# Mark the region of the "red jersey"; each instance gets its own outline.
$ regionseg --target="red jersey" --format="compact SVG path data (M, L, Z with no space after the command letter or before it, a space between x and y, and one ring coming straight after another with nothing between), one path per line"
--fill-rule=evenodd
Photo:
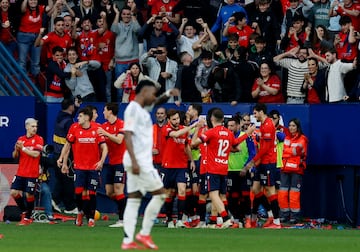
M103 34L98 37L98 46L100 43L102 44L102 48L98 47L98 53L100 57L100 61L102 65L104 71L109 71L109 66L108 66L110 62L114 56L115 46L115 35L113 32L109 31L105 31Z
M20 32L29 33L39 33L42 26L43 15L45 11L45 6L43 5L39 5L37 9L33 10L31 10L27 8L25 13L22 15L20 24L19 29Z
M162 140L162 130L165 126L160 127L158 124L154 124L153 127L153 149L159 150L158 151L159 153L155 155L153 155L153 163L156 164L161 164L164 150L164 144Z
M10 26L6 28L3 27L7 24L6 23L10 22L8 16L9 13L7 12L0 11L1 13L1 24L2 26L0 36L0 41L4 43L5 44L7 44L15 40L11 32L11 26Z
M208 173L212 174L227 175L228 171L228 158L232 147L236 147L239 143L245 140L249 136L246 134L236 139L235 138L233 133L225 127L220 125L208 130L204 133L199 136L202 142L207 144L206 168Z
M77 39L79 53L79 57L81 61L96 60L100 61L100 58L98 54L97 48L99 36L99 34L97 30L93 30L95 31L84 32L84 31L80 33Z
M98 127L96 123L91 123L89 128L85 129L81 127L78 123L74 123L70 128L67 135L67 139L72 145L74 160L74 168L81 170L95 170L96 165L99 161L101 156L99 145L105 142L105 138L97 134Z
M29 178L38 178L39 174L39 167L40 163L41 155L35 158L25 153L21 150L19 152L19 164L18 169L16 175L19 176ZM29 138L25 135L20 137L19 137L17 141L21 141L23 142L23 146L33 151L37 151L41 152L43 148L44 142L43 138L39 135L35 135Z
M200 155L201 153L200 162L200 174L202 175L207 173L207 144L205 143L199 145ZM200 132L199 130L199 135L203 134L208 130L207 127L203 127L202 127Z
M228 33L231 34L236 33L239 37L238 41L239 45L247 48L249 44L249 36L254 32L252 28L250 26L246 25L240 30L237 26L233 26L228 29Z
M255 159L253 159L256 164L260 159L260 164L268 164L275 163L277 162L276 141L276 129L272 121L269 117L265 119L265 120L262 124L261 123L259 135L260 133L260 140L259 142L260 146L258 152L254 158Z
M340 38L340 42L336 45L337 55L338 55L338 59L343 59L348 61L349 62L353 61L355 58L357 54L357 43L352 43L351 45L348 41L348 37L349 35L350 34L341 32L338 34Z
M335 11L342 16L344 16L346 15L350 17L352 24L352 25L354 28L354 30L360 32L360 17L358 16L349 15L349 14L345 12L343 8L339 5L338 4L338 9ZM346 8L345 9L353 11L360 11L360 4L358 3L352 3L350 7Z
M262 88L260 88L260 94L259 92L258 102L261 103L283 103L284 101L281 90L281 82L278 76L276 75L271 75L268 80L264 82L266 86L279 90L279 91L276 95L272 95ZM258 83L257 79L256 79L252 88L252 91L256 90L258 87Z
M307 102L310 104L317 104L321 103L321 101L316 90L316 89L313 88L313 86L308 86L307 97ZM312 80L315 81L316 77L314 77L316 76L312 77Z
M188 143L188 133L184 134L176 138L174 137L169 137L170 132L177 131L171 127L170 123L163 127L162 132L164 146L164 150L162 162L162 166L165 168L188 168L188 162L189 158L186 152L186 147ZM180 125L179 128L180 129L184 128L184 126Z
M108 147L108 151L109 163L111 165L122 164L123 160L123 156L126 148L125 145L125 141L124 141L120 144L118 144L110 140L109 138L105 137L105 140ZM101 127L105 130L111 134L116 134L114 135L123 134L123 130L124 124L123 120L122 120L118 118L112 125L110 122L107 122L103 123Z
M43 44L44 45L45 45L47 50L46 55L47 53L47 58L50 59L52 58L52 50L55 46L59 46L63 48L64 52L64 56L65 58L67 49L72 46L72 39L70 35L67 33L65 31L63 36L59 36L58 34L54 32L50 32L42 38Z
M174 17L175 12L174 14L172 11L172 10L178 2L177 0L170 0L168 4L167 2L166 4L161 0L154 2L153 0L151 11L151 15L162 16L161 14L166 12L166 16ZM163 30L167 32L171 32L172 31L167 23L164 23L163 26Z

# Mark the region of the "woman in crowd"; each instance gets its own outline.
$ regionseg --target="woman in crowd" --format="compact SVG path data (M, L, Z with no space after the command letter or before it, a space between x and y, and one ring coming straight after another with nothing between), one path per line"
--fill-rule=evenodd
M274 72L271 67L271 64L267 62L262 62L260 65L260 77L256 79L253 85L252 90L252 97L258 101L256 102L263 103L283 103L284 99L281 90L281 83L280 79Z
M135 96L135 91L136 87L141 80L147 79L153 81L147 76L142 73L139 63L131 63L128 70L120 75L114 84L115 87L123 90L122 102L124 103L128 103L133 100L134 100Z
M289 133L285 138L284 142L283 157L283 167L281 171L281 181L280 188L278 192L278 198L280 210L281 223L288 222L291 224L296 224L300 218L300 196L302 183L302 179L306 165L308 139L303 133L299 119L294 118L290 120L288 125Z
M304 82L301 88L301 91L306 94L305 102L309 103L310 104L316 104L321 103L325 101L325 74L323 70L319 70L318 61L316 58L309 58L308 61L308 66L309 72L304 74Z
M94 27L100 14L98 10L94 5L94 1L92 0L80 0L78 6L73 7L73 11L75 12L75 17L80 19L80 22L78 23L81 23L81 21L85 16L89 16L92 24L93 25L93 29L97 27Z

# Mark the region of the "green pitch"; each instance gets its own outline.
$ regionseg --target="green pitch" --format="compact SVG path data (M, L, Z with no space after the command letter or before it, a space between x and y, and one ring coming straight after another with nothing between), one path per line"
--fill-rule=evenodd
M214 252L267 251L272 252L291 251L307 252L311 251L338 252L360 251L360 230L353 230L349 229L341 230L289 229L275 230L253 229L234 229L220 230L198 229L168 229L157 223L153 230L153 239L158 246L160 251L173 252ZM0 234L4 235L0 242L0 252L110 252L121 251L120 246L123 234L122 228L109 228L108 225L114 223L109 221L98 221L95 228L78 227L69 222L52 225L41 223L34 223L29 226L18 226L14 223L7 224L0 222Z

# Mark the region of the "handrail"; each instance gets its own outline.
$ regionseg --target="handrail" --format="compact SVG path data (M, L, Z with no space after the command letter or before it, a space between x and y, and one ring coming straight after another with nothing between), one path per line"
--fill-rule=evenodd
M1 41L0 43L0 57L3 60L0 60L0 80L1 84L0 90L3 95L12 96L33 96L37 97L40 101L45 102L44 96L37 86L33 82L16 61L10 53L5 47Z

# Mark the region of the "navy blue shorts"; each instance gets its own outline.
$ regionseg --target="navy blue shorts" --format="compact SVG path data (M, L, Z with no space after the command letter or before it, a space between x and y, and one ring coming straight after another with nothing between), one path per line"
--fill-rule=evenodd
M220 194L224 194L225 195L227 191L227 176L223 175L213 174L208 174L207 178L208 182L208 188L209 192L215 191L219 191Z
M277 167L275 170L276 175L275 176L275 188L278 190L280 188L281 180L281 174L280 176L281 169Z
M190 178L191 184L199 184L199 180L200 168L200 160L193 161L195 162L195 170L194 172L190 172Z
M276 163L272 163L274 164L261 164L256 168L253 180L255 181L259 181L261 185L266 186L275 186L276 183L277 171Z
M108 165L105 167L106 171L106 184L108 184L112 185L118 183L126 184L125 183L126 179L126 174L124 170L124 166L122 164L118 164L116 165Z
M208 175L206 174L201 174L199 177L199 183L200 187L199 191L201 192L198 192L202 195L207 195L209 193L208 186Z
M172 188L177 188L177 183L184 183L186 184L189 179L189 177L188 168L161 168L160 170L160 174L163 181L164 187L165 188L167 189Z
M100 178L99 171L91 170L81 170L75 169L74 182L75 188L83 188L86 190L96 192L99 182Z
M12 189L24 192L31 194L35 194L35 191L38 180L37 178L29 178L18 176L15 175L12 182L11 189Z

